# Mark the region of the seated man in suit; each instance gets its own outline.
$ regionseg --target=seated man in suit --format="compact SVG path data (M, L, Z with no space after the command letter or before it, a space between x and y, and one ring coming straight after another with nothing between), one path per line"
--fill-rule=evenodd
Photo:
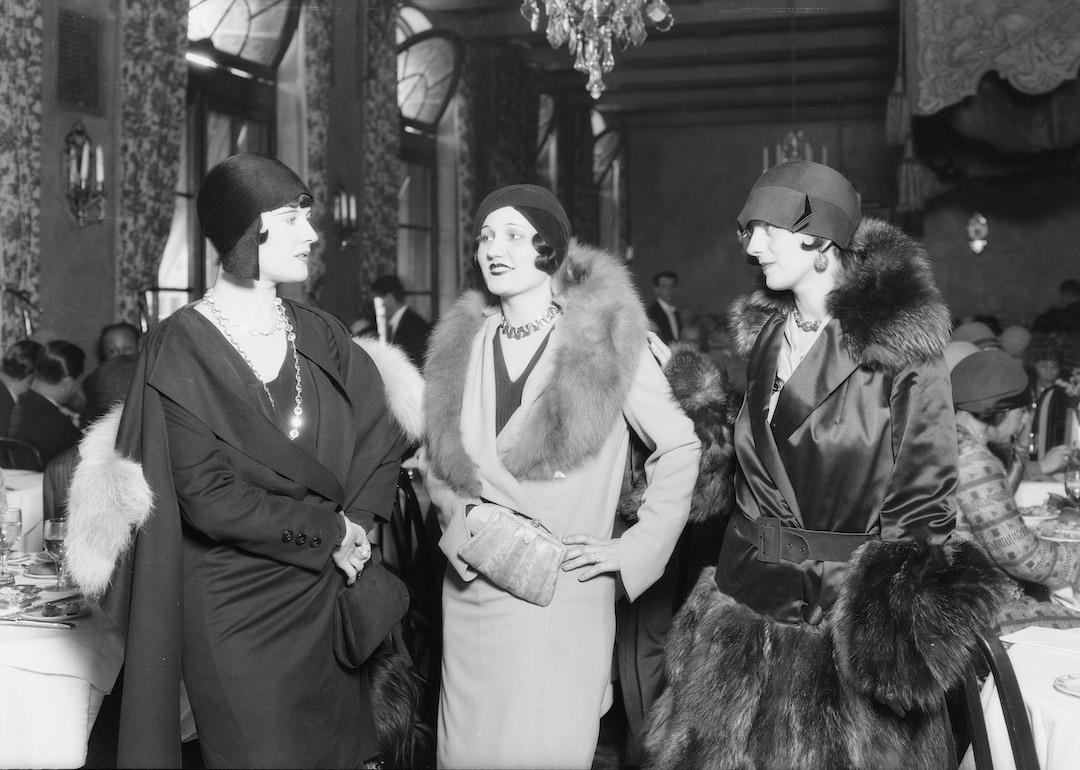
M10 437L27 441L37 447L43 463L47 463L55 456L77 443L81 436L77 414L65 406L79 389L85 362L85 354L77 345L61 340L54 340L45 344L35 368L34 380L30 388L19 400L12 413Z
M17 341L5 352L0 360L0 399L0 436L9 436L11 416L17 402L23 394L29 390L33 381L36 362L41 353L42 345L29 339Z
M652 328L666 345L681 339L682 324L679 312L674 303L674 298L677 290L678 280L677 274L672 271L662 271L654 276L652 281L656 299L647 309L647 314Z
M372 289L374 296L382 301L385 309L387 341L401 347L414 365L422 368L429 335L432 327L430 323L406 305L404 288L400 279L393 275L382 275L373 282Z

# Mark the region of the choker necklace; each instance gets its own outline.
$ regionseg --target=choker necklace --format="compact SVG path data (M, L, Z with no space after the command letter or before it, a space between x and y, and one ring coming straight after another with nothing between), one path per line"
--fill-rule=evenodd
M295 374L295 388L294 405L289 423L288 437L293 441L299 436L303 416L302 381L294 330L286 315L280 298L274 299L276 317L272 328L277 331L285 330L286 338L291 347ZM203 299L226 339L241 356L258 379L270 402L272 408L276 410L276 405L268 387L248 354L230 331L230 327L243 328L220 309L211 293L208 290Z
M817 332L820 327L822 322L821 320L813 321L804 321L798 309L797 305L793 305L793 314L795 323L798 328L803 331L809 333Z
M562 314L561 308L556 304L552 302L542 315L534 320L519 326L510 326L504 316L499 326L499 330L508 338L517 340L527 337L553 322L555 318Z

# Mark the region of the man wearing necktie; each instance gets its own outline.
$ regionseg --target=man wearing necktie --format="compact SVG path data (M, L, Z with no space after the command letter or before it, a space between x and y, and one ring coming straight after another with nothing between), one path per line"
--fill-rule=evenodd
M656 301L648 307L647 314L654 330L666 345L681 340L681 319L678 310L674 304L674 298L677 291L678 281L677 273L671 271L662 271L653 277L653 285Z
M407 305L405 301L405 290L400 279L393 275L384 275L377 278L372 285L373 296L382 300L385 309L387 341L400 347L416 367L422 367L427 346L427 341L431 331L431 324Z

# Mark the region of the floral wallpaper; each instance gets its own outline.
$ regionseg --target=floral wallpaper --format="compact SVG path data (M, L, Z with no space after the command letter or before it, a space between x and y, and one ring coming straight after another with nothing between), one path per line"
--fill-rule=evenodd
M0 113L0 284L21 293L27 303L38 302L38 264L39 260L42 97L43 0L3 0L0 4L0 97L4 101ZM4 349L27 334L22 308L29 307L6 290L2 295L0 346Z
M313 246L308 262L309 275L304 288L304 301L319 306L320 284L325 271L324 253L328 235L334 231L332 193L329 189L328 131L331 96L331 48L333 24L333 0L306 0L302 11L303 53L304 57L308 175L306 181L315 201L314 206L319 218L317 229L321 237Z
M370 301L370 285L379 274L396 272L397 258L398 195L405 171L399 158L399 137L395 27L399 4L382 0L368 0L363 5L367 47L366 79L363 84L363 166L358 194L358 273L360 296L359 307L367 306Z
M116 318L139 324L141 292L157 283L157 270L169 233L174 208L181 138L185 123L187 76L186 60L188 0L161 0L155 3L125 0L122 12L122 44L120 86L120 191L116 270Z
M471 273L476 246L474 238L474 221L476 208L479 204L479 196L476 163L476 83L479 71L475 47L467 43L462 46L462 76L459 81L452 109L448 114L453 116L456 154L457 184L457 208L459 256L459 291L467 286L467 280Z

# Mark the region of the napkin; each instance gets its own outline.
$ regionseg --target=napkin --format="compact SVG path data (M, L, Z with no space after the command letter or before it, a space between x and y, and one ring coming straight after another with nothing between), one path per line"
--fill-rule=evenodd
M1071 654L1080 656L1080 629L1072 629L1064 630L1031 626L1001 637L1002 642L1012 645L1021 645Z

